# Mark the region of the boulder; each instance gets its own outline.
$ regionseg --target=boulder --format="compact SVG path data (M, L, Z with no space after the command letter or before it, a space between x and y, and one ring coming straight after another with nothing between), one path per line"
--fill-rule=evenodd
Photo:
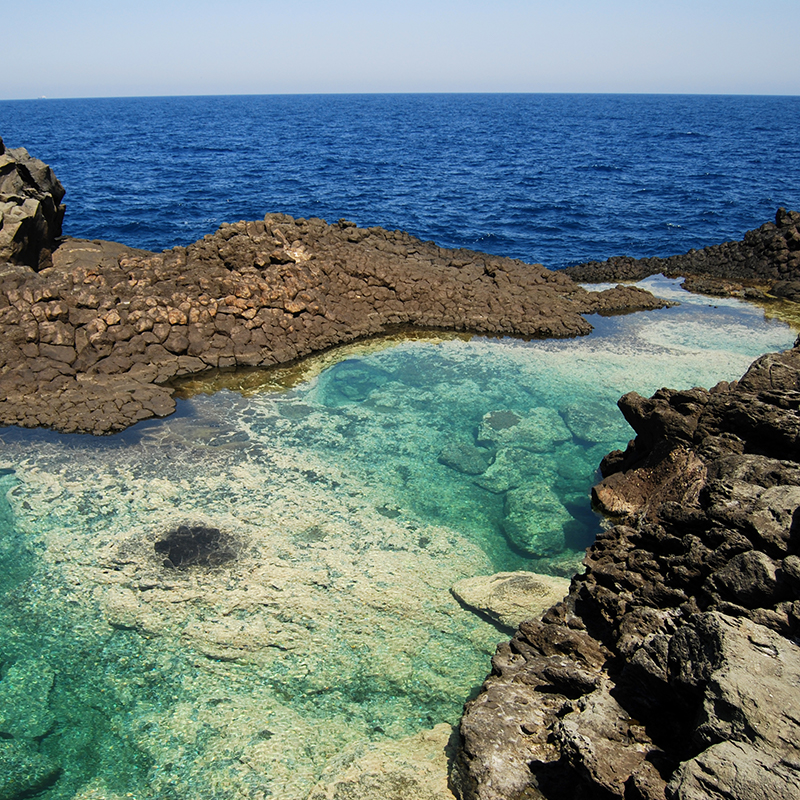
M555 555L563 551L565 546L564 528L574 520L572 516L551 488L538 484L524 484L519 487L506 492L504 500L504 514L501 524L504 533L513 545L534 557L543 557Z
M492 462L492 456L489 450L467 443L455 441L449 443L439 452L438 462L464 474L473 475L479 475L485 472Z
M505 627L515 629L525 620L538 618L546 610L563 598L569 590L569 580L531 572L518 571L497 573L490 576L477 576L460 580L451 589L451 593L464 605L488 617Z
M31 157L24 148L6 149L0 139L0 263L7 262L29 266L37 270L52 265L51 254L61 233L65 207L61 204L65 191L48 166L38 159Z
M483 417L478 430L477 441L479 445L495 447L511 446L537 452L549 452L557 445L572 439L572 435L559 414L554 408L536 407L524 413L518 413L508 410L497 410L489 412Z

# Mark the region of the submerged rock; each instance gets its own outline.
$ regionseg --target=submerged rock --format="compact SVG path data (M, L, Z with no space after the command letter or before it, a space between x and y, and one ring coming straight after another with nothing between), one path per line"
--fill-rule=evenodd
M438 458L439 463L468 475L479 475L484 473L492 462L492 456L489 450L474 445L456 441L447 444L440 452Z
M0 800L21 800L42 791L53 783L60 775L60 768L53 760L40 753L31 746L22 742L0 738Z
M376 800L455 800L447 783L447 759L453 755L455 735L452 726L440 724L433 728L395 742L376 744L360 742L348 747L328 765L319 781L309 795L308 800Z
M29 659L13 663L7 670L0 681L0 733L15 739L38 740L45 736L55 724L55 717L50 710L50 694L54 683L55 673L45 661Z
M569 589L569 580L531 572L519 571L515 572L503 572L488 576L478 576L461 580L451 588L451 593L463 604L478 611L508 628L516 628L522 621L539 617L542 613L564 597Z
M564 506L554 491L547 486L538 483L521 486L506 492L504 500L504 514L501 525L504 533L513 545L534 557L544 557L556 555L565 549L564 527L573 521L573 517Z
M484 415L478 430L477 441L480 445L497 447L508 446L525 449L535 452L549 452L556 446L571 439L572 435L565 425L557 410L546 407L535 407L522 414L507 410L492 411Z
M167 533L165 537L155 542L154 551L165 556L164 566L172 568L195 566L218 566L233 560L235 556L229 536L214 528L201 525L181 526Z
M529 481L531 475L537 475L541 477L552 470L552 465L549 459L527 449L508 446L500 448L496 454L494 460L474 482L480 487L497 494L501 494L518 487Z

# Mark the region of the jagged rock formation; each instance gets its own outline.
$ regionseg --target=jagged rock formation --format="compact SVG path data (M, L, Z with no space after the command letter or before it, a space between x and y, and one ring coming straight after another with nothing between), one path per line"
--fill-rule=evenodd
M61 204L65 191L48 166L36 158L32 158L24 148L6 149L0 138L0 275L4 270L4 264L25 265L37 270L52 265L51 253L61 232L65 207Z
M593 490L598 507L618 518L587 552L584 573L573 579L568 597L538 619L523 623L511 641L499 647L480 695L466 706L461 728L464 741L450 779L462 800L602 799L673 800L781 798L800 796L800 648L797 643L800 632L800 339L793 350L759 358L739 382L683 392L662 390L648 400L631 393L620 400L620 407L637 434L625 453L614 452L603 461L604 480Z
M175 406L168 380L213 369L281 364L323 349L405 325L529 337L576 336L592 330L581 314L616 313L665 305L645 291L623 286L600 293L587 292L562 273L550 272L542 267L464 250L446 250L399 232L359 228L346 220L334 224L270 213L264 220L226 225L192 245L158 254L136 251L114 243L67 240L54 253L51 269L18 271L0 277L0 424L52 427L58 430L105 433L125 428L138 420L171 413Z
M767 222L757 229L746 232L743 240L723 243L665 258L647 258L613 257L604 262L591 262L567 268L566 272L575 280L586 282L598 282L622 280L636 281L652 275L661 273L669 277L686 276L685 288L703 293L724 295L733 294L756 297L763 296L765 290L773 296L800 302L800 213L779 208L776 214L775 223Z

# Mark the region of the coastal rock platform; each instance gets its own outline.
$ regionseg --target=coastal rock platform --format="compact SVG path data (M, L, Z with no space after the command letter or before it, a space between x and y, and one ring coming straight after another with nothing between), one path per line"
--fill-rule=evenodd
M263 220L228 224L192 245L156 254L108 242L67 239L52 253L52 266L36 272L32 267L12 263L0 271L0 423L100 434L121 430L142 419L170 414L176 408L169 380L218 368L261 367L285 363L324 349L405 326L523 337L570 337L588 333L593 328L583 315L621 313L666 305L646 291L633 287L618 287L601 292L588 292L564 274L518 261L464 250L446 250L398 231L359 227L342 219L334 225L270 213Z
M463 741L451 778L461 800L520 800L524 798L751 799L783 798L800 794L800 647L800 340L792 350L759 358L738 382L687 391L661 390L648 400L632 392L620 400L620 408L637 435L626 451L609 453L601 467L604 478L592 491L597 508L617 519L586 553L584 572L573 578L568 596L538 619L522 623L511 641L499 647L480 695L467 705L461 726Z

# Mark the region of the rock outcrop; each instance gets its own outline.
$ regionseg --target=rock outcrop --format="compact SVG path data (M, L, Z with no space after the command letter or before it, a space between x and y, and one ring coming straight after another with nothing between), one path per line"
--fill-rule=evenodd
M65 207L61 204L65 191L48 166L38 159L31 157L24 148L6 149L0 138L0 275L8 269L7 265L24 265L38 270L52 265L51 254L61 234Z
M268 366L287 362L330 347L405 326L531 337L567 337L589 333L591 326L582 315L661 307L666 303L635 287L619 287L603 292L587 292L562 273L550 272L542 267L464 250L446 250L404 234L376 228L363 229L343 220L334 225L272 213L263 220L226 225L196 243L158 254L134 250L114 243L68 239L54 251L52 268L13 271L0 277L0 423L102 434L122 429L142 419L170 414L175 406L169 380L218 368Z
M660 273L670 277L686 276L685 288L707 294L763 297L766 292L773 296L800 302L800 213L780 208L776 214L775 223L767 222L757 229L746 232L742 240L723 243L665 258L647 258L613 257L604 262L590 262L568 268L564 271L577 281L594 283L608 281L628 280L635 281Z
M632 393L622 398L619 407L638 435L625 452L611 453L602 464L603 481L593 489L595 502L618 523L603 532L587 553L584 572L573 579L568 596L538 619L522 623L511 641L499 647L480 695L466 706L461 726L463 742L450 779L462 800L519 800L533 798L634 798L638 800L787 798L800 794L800 544L800 340L792 351L760 357L740 381L692 391L661 390L648 400Z

